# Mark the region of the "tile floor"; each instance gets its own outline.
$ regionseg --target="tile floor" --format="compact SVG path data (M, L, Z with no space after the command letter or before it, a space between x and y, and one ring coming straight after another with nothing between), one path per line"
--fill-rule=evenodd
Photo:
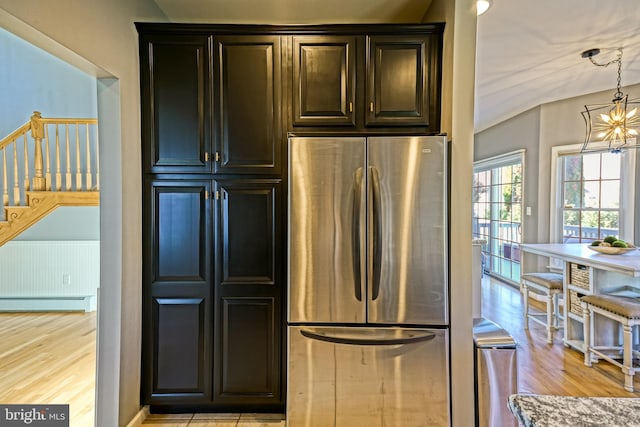
M142 426L155 427L182 427L186 426L203 427L285 427L284 414L253 414L249 413L241 414L231 414L215 413L209 414L199 413L197 414L150 414L143 423Z

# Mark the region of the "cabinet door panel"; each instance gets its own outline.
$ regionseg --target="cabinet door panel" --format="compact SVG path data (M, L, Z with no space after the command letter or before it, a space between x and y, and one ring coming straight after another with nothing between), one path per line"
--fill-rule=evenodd
M439 124L431 123L440 107L432 104L438 100L430 99L437 94L432 93L432 85L439 85L439 74L432 65L434 47L430 36L369 36L368 41L368 59L367 100L368 110L366 116L366 125L386 125L429 126L438 129Z
M257 182L253 181L217 181L221 194L220 223L221 253L221 285L243 283L273 285L276 280L276 257L278 250L276 244L280 226L279 202L280 196L280 181Z
M274 320L274 298L224 298L222 302L223 307L222 334L223 341L221 358L222 362L221 394L225 396L236 395L260 395L264 397L275 396L277 392L278 374L278 346L276 326Z
M355 61L356 41L355 37L328 36L319 37L307 36L293 37L293 61L294 84L293 89L294 125L355 125L355 115L353 111L353 106L355 102Z
M205 157L211 146L210 140L209 65L208 39L204 36L192 36L170 37L156 36L142 39L141 61L142 99L143 153L145 170L149 172L211 172L210 163L206 161Z
M280 38L276 36L221 36L214 39L216 50L216 98L218 137L217 145L220 157L216 164L216 173L276 173L280 172L281 136L281 101Z
M155 298L153 314L156 326L155 351L157 363L155 371L154 393L162 393L197 392L204 393L204 380L205 376L204 357L205 348L204 327L204 298Z
M209 277L209 245L210 215L206 198L210 181L193 181L189 182L173 181L156 181L151 184L152 202L150 206L151 224L153 228L151 234L153 244L151 261L153 266L151 278L153 282L170 282L205 283Z

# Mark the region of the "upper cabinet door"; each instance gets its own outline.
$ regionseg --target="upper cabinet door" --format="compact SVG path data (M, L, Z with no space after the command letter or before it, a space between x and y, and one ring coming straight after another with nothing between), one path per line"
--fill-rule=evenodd
M280 36L221 36L214 38L215 54L214 62L216 87L214 96L215 100L216 136L215 173L249 174L278 174L281 168L281 57Z
M440 127L439 105L440 101L440 50L439 35L396 36L368 36L368 71L366 101L367 110L366 117L366 125L394 126L398 125L417 126L427 126L436 132Z
M294 126L340 125L355 126L355 74L356 38L341 36L295 36L293 40L293 122Z
M209 54L207 37L196 35L189 36L177 35L146 35L141 38L142 121L143 171L149 173L175 172L184 173L209 173L212 167L207 157L211 150L210 123L210 101Z

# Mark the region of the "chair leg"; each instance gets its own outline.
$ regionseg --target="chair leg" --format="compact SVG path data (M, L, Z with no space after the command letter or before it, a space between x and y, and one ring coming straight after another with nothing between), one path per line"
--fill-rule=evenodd
M623 366L622 370L624 374L625 378L625 382L624 387L626 391L633 392L634 390L633 377L635 372L632 363L632 330L631 326L627 325L623 325Z
M525 284L523 284L523 311L524 329L527 330L529 329L529 296L528 287L525 282Z
M553 338L552 334L553 328L553 297L551 293L546 295L547 321L546 327L547 331L547 344L553 344Z
M560 323L559 318L560 320L559 309L559 293L555 292L554 291L553 298L553 302L554 324L554 329L558 330L559 328L560 330Z
M584 347L584 364L589 367L593 366L592 365L590 348L592 344L591 341L591 334L592 324L591 326L592 318L592 314L589 308L586 303L582 303L583 317L583 325Z

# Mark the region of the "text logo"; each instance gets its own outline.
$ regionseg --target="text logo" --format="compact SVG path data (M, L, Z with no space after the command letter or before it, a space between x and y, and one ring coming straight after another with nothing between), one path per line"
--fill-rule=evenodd
M0 427L34 426L37 427L69 427L69 405L34 405L27 404L23 405L0 405Z

